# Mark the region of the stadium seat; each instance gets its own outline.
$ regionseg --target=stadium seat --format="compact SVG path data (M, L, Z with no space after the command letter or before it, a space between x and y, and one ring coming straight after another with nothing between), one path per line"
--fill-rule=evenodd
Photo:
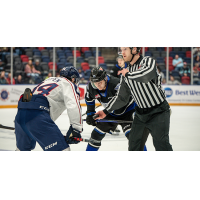
M64 63L66 62L66 59L65 58L61 58L60 57L59 62Z
M177 51L177 52L181 50L181 48L179 47L173 47L173 51Z
M96 50L93 50L92 53L95 58L96 56ZM99 50L98 53L99 55L97 56L101 56L101 52Z
M81 57L77 57L77 61L75 62L80 63L84 62L84 59Z
M181 82L181 78L179 73L180 72L176 70L172 70L171 73L171 74L174 78L174 79L179 81L180 82Z
M172 51L169 53L169 57L173 57L174 60L176 54L178 53L174 51Z
M160 57L160 52L158 51L152 51L152 55L153 53L152 57L155 59L158 57Z
M46 47L47 50L52 50L54 48L52 47Z
M57 67L58 71L65 67L65 64L64 63L60 63L56 65L58 66Z
M84 53L85 51L89 51L89 47L81 47L81 52Z
M57 53L57 54L59 58L64 57L65 57L65 53L61 52Z
M73 66L73 64L68 62L65 62L65 66Z
M190 63L191 63L191 58L185 57L184 60L185 62Z
M60 49L56 50L56 53L57 55L61 53L64 53L64 51Z
M191 51L186 51L186 56L187 58L191 58Z
M76 50L76 58L79 57L81 57L81 52L78 50ZM74 51L73 49L72 54L74 57Z
M186 56L185 52L179 51L178 54L180 58L184 59Z
M182 76L184 77L181 77L181 80L182 84L186 85L190 85L190 77L186 76Z
M156 51L156 47L150 47L149 46L148 51L152 51L150 52L155 51Z
M88 62L90 66L90 67L94 67L96 64L96 58L94 57L88 57Z
M49 63L50 62L50 58L47 56L42 56L42 62L46 62Z
M28 57L24 57L20 60L22 60L22 62L28 62L29 60L29 58Z
M90 51L85 51L84 54L85 58L91 57L92 56L92 52Z
M100 56L98 58L98 64L104 63L104 58Z
M21 63L21 58L20 57L16 57L15 59L14 57L14 62L19 63Z
M81 62L81 67L83 71L85 71L89 69L90 69L89 64L85 62L83 62L82 64Z
M89 80L90 79L91 69L89 69L85 71L84 74L85 76L83 77L87 80Z
M174 70L174 66L173 65L169 65L169 70L170 72Z
M42 57L43 56L48 56L49 58L49 51L45 49L41 50Z
M50 70L51 69L52 71L53 67L53 62L49 62L48 65ZM55 68L57 71L57 64L55 64Z
M165 58L167 54L166 55L166 51L161 51L160 54L161 57Z
M107 65L104 63L100 64L99 65L99 66L106 70L108 69Z
M172 47L168 47L169 48L169 52L173 51L172 50ZM165 51L167 51L167 47L165 47L164 46Z
M71 53L73 52L69 49L68 49L64 50L65 55L67 53Z
M41 56L42 55L40 51L36 51L35 50L34 55Z
M68 62L73 64L74 62L74 57L73 56L69 56L67 59Z
M67 52L66 54L65 52L66 58L70 57L74 57L73 56L72 52Z
M145 56L150 56L151 58L152 54L150 51L146 51L145 54Z
M37 48L41 51L43 49L45 49L45 47L39 47Z
M63 47L64 52L66 50L71 50L70 47Z
M164 63L164 58L160 57L157 57L156 60L157 63Z
M164 47L156 47L157 51L164 51Z

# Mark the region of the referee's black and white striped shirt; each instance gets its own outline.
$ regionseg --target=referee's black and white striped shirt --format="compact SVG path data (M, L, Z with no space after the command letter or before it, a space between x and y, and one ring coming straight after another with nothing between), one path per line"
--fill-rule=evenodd
M161 77L162 76L157 73L156 64L155 60L152 58L147 56L147 57L140 56L139 58L133 66L129 65L128 67L129 71L126 75L124 79L125 83L127 84L130 89L132 97L140 109L141 108L150 108L157 105L161 103L166 99L165 92L161 85ZM110 101L110 105L107 106L106 111L110 112L112 109L112 105L116 103L114 98L112 104Z

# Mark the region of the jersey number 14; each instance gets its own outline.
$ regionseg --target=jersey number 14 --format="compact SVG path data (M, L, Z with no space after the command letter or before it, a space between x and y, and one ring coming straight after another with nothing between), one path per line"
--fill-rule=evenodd
M33 89L32 93L34 93L36 89L38 92L38 94L42 94L44 96L48 96L52 90L56 88L58 85L59 84L53 83L48 84L44 85L40 85L43 83L40 84Z

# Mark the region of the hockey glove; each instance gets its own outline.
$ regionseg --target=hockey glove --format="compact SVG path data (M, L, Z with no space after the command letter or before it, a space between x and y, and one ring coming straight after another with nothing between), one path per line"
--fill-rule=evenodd
M96 122L93 118L93 117L95 114L95 112L90 112L92 113L87 113L86 122L88 125L96 126Z
M75 129L71 126L70 127L65 138L65 139L68 144L76 144L80 142L80 141L75 140L74 137L79 138L81 138L81 133L80 135L81 132L80 131Z

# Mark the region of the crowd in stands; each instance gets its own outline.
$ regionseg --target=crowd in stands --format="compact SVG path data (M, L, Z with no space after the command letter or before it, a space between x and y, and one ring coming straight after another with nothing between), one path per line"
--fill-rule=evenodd
M52 76L53 66L53 47L13 47L13 84L37 84L46 79L47 78ZM169 77L168 84L173 84L177 85L184 84L190 84L191 74L191 47L169 47ZM79 47L76 51L76 66L79 72L81 79L80 83L87 84L89 80L91 70L96 64L96 48L92 47ZM158 70L162 77L162 84L166 84L166 62L167 64L166 55L166 47L145 47L145 56L149 56L153 57L156 61L157 66ZM10 68L11 64L10 47L0 47L0 84L11 84L11 79ZM59 72L63 67L68 66L73 66L74 60L74 48L68 47L56 47L56 63L55 67L56 71L56 76L59 76ZM193 52L194 57L193 76L194 84L200 85L200 47L194 47ZM101 51L99 51L98 60L99 65L105 69L108 73L112 73L116 69L115 64L121 65L121 60L113 61L114 64L109 66L107 62L101 54Z

